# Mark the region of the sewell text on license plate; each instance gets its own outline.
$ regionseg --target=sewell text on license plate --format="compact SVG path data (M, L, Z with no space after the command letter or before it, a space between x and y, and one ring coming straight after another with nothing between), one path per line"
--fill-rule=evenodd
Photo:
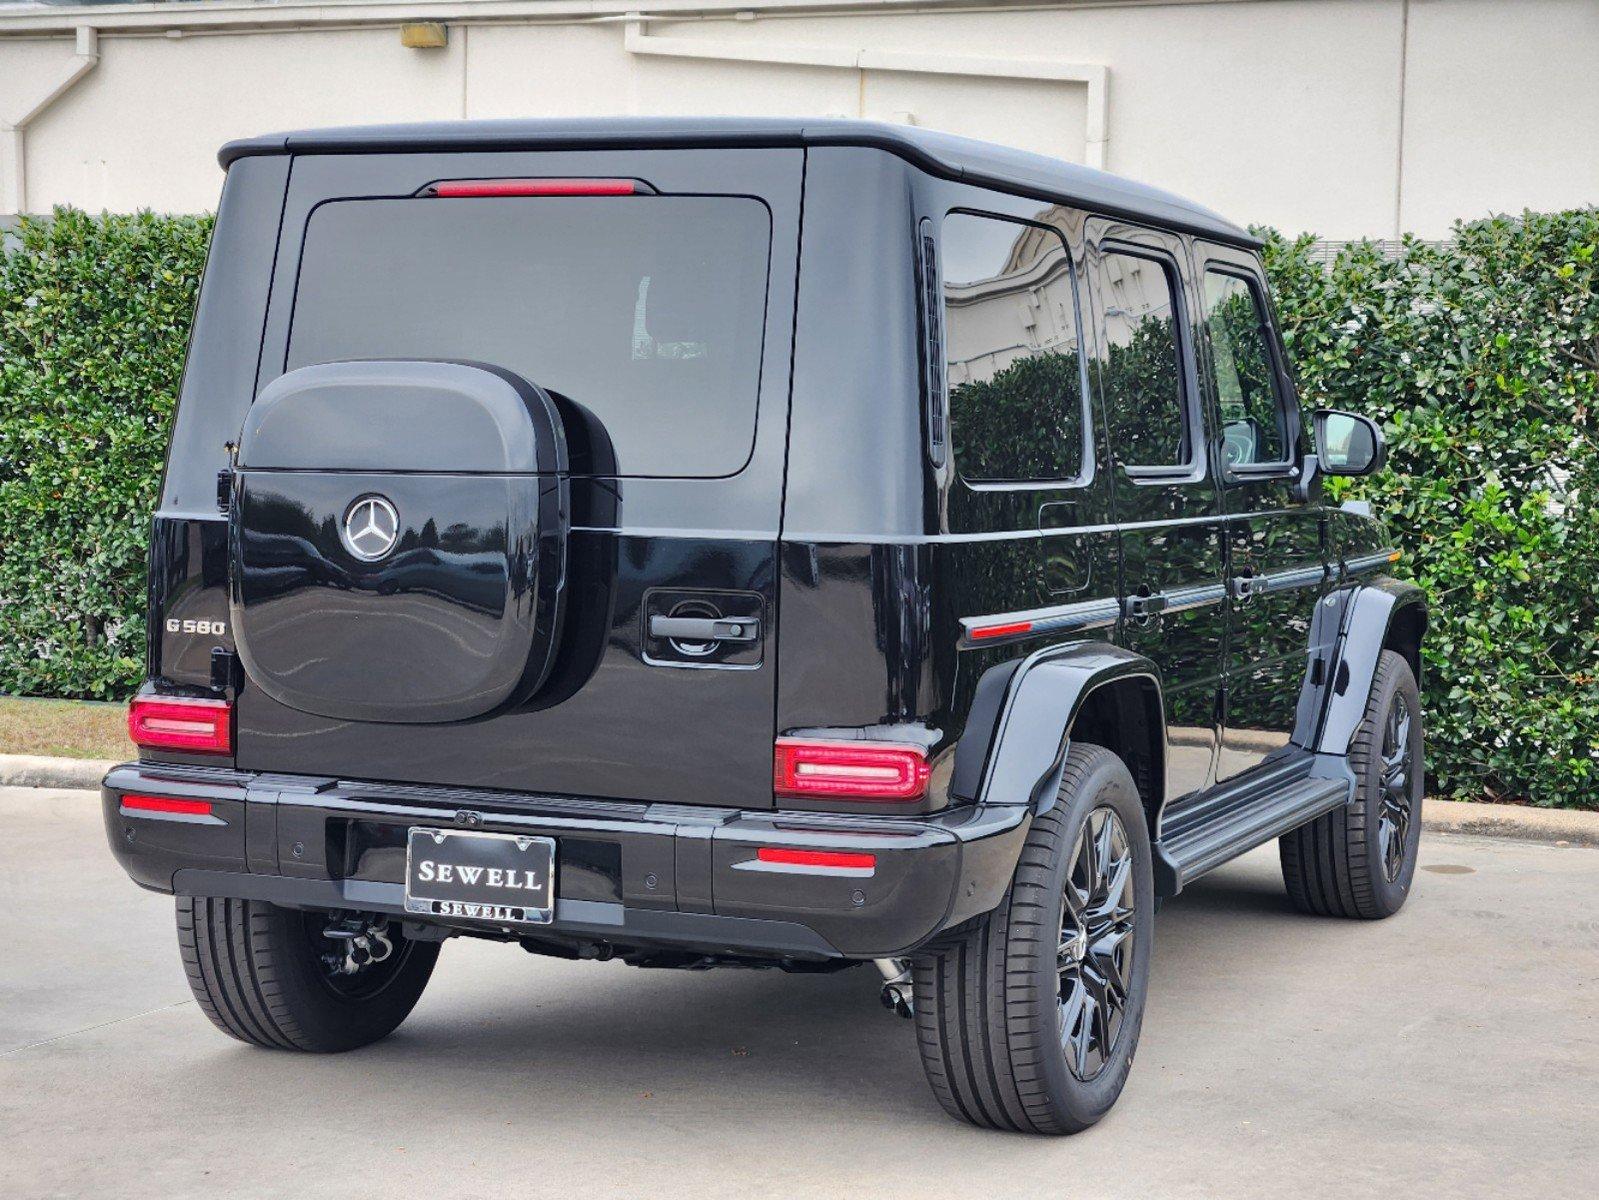
M556 847L552 838L527 835L483 833L414 827L409 830L404 901L406 910L411 913L486 921L501 924L547 924L553 919Z

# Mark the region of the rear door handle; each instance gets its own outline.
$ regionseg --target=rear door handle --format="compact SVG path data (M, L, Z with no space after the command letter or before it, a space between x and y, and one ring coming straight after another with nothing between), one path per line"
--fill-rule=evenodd
M653 638L692 642L710 642L715 641L747 643L757 641L760 635L760 620L754 617L733 617L713 618L654 615L650 618L649 633Z

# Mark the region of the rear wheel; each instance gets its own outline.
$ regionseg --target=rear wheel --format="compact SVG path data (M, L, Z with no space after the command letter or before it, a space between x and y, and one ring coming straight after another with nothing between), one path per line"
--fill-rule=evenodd
M1143 1015L1152 943L1153 891L1150 848L1141 802L1123 760L1103 748L1078 743L1070 749L1057 805L1034 821L1009 890L1000 906L914 965L914 1002L923 1064L936 1097L955 1118L983 1127L1052 1134L1079 1132L1101 1118L1117 1100L1130 1069Z
M1398 911L1408 896L1416 867L1423 782L1423 737L1419 689L1409 663L1398 653L1382 651L1365 714L1352 740L1348 758L1357 782L1354 802L1286 835L1280 841L1282 870L1289 895L1298 908L1311 914L1370 919L1384 918Z
M191 989L202 1011L224 1032L253 1045L324 1053L350 1050L380 1040L398 1027L418 1001L436 963L439 945L406 940L393 924L373 927L354 921L345 932L366 937L365 945L353 949L351 938L326 936L332 923L326 914L297 911L257 901L178 896L177 923L180 948Z

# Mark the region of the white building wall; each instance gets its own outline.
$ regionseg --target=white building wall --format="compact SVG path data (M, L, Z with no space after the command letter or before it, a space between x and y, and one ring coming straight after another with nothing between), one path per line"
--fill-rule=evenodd
M72 58L74 24L97 28L99 63L26 128L26 210L67 203L93 208L192 211L214 207L221 179L213 153L228 138L306 125L472 117L684 113L864 116L936 127L1084 162L1102 154L1108 169L1184 193L1238 220L1341 237L1445 234L1454 217L1599 202L1599 80L1599 3L1589 0L1196 0L1184 3L1102 0L1047 8L934 12L888 0L843 0L852 10L828 15L789 13L796 0L757 0L740 20L718 0L705 0L706 18L651 20L631 52L624 20L629 9L683 11L686 0L627 6L599 0L461 0L433 6L353 0L244 6L225 2L0 12L0 125L16 121ZM402 48L399 21L443 17L451 28L445 50ZM0 212L15 193L16 138L0 137ZM731 59L675 56L678 49L717 53L723 46Z

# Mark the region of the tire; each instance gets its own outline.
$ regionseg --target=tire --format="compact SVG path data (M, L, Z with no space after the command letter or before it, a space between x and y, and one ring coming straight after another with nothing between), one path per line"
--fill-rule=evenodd
M1422 718L1418 685L1408 662L1395 651L1382 651L1365 714L1351 742L1348 760L1357 781L1354 802L1283 836L1279 843L1284 880L1293 903L1306 914L1380 920L1400 910L1412 888L1421 829L1420 806L1424 779ZM1405 725L1397 739L1407 756L1395 758L1395 722Z
M1142 804L1124 761L1097 745L1075 744L1069 750L1057 805L1034 821L1002 904L914 961L914 1010L922 1062L935 1096L954 1118L980 1127L1045 1134L1075 1133L1095 1123L1112 1107L1124 1087L1141 1030L1153 938L1153 887L1151 853ZM1074 906L1099 933L1068 939L1066 893L1069 879L1076 898L1093 867L1080 856L1105 841L1108 827L1118 867L1115 885ZM1123 1004L1109 1023L1108 1053L1099 1021L1103 1010L1085 997L1090 979L1110 979L1121 974ZM1104 921L1130 904L1130 913ZM1071 916L1073 930L1085 927Z
M321 1053L343 1052L381 1040L401 1024L419 999L437 960L439 944L406 940L390 925L393 954L351 976L337 977L325 966L321 955L338 950L338 944L320 936L330 919L324 914L287 909L259 901L179 896L176 903L178 940L190 987L201 1009L221 1031L255 1046Z

